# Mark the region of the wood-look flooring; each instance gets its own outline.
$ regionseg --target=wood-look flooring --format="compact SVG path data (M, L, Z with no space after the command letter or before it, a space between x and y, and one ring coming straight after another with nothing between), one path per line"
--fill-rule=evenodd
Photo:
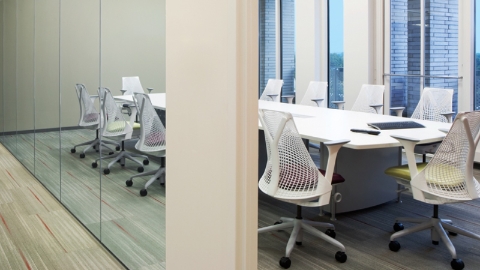
M94 237L83 228L75 218L60 204L54 198L4 147L0 144L0 269L125 269L108 251L102 247Z
M111 173L107 177L89 165L99 155L90 151L85 159L79 159L78 154L70 154L70 146L95 137L93 133L83 130L62 132L61 140L57 134L36 134L35 141L31 135L21 135L4 138L4 143L29 170L34 171L37 178L110 250L130 269L165 269L165 187L158 184L152 185L146 198L137 195L147 178L135 180L132 187L125 187L125 180L136 172L136 165L127 162L127 167L114 166ZM393 252L388 249L389 238L392 233L395 217L405 216L418 217L428 217L432 215L432 206L415 200L409 194L403 194L403 203L391 202L371 208L338 215L335 222L337 239L347 248L348 261L340 265L334 258L336 248L308 234L304 235L303 246L296 246L291 255L292 269L450 269L451 257L443 244L433 245L430 240L430 233L426 231L403 237L398 240L402 246L399 252ZM290 230L260 234L258 240L258 269L281 269L277 262L284 254ZM468 202L440 206L440 216L454 220L454 224L480 234L480 199ZM295 217L295 206L271 198L259 192L259 227L268 226L278 220L280 216ZM458 256L466 265L465 269L480 269L480 242L463 236L450 237L456 248ZM51 228L58 229L62 245L52 248L61 254L65 250L70 251L78 240L67 239L71 232L60 232L64 225L46 223ZM2 215L18 211L44 211L41 204L35 203L32 209L22 207L4 210L4 201L9 199L5 188L0 190L0 211ZM4 263L4 258L13 256L21 269L27 269L23 265L22 255L16 250L7 253L0 251L0 269L14 269ZM303 218L330 223L329 216L319 216L318 208L303 208ZM33 238L30 231L19 237L32 245L47 245L38 243L51 234L47 231L46 236ZM36 198L29 195L38 190L31 188L18 193L34 202ZM1 219L2 238L0 242L1 249L5 250L3 237L9 233ZM68 259L59 256L60 260L47 259L56 267ZM29 263L38 262L38 255L24 255ZM41 214L37 214L47 223L63 219L53 217L49 219ZM23 170L22 165L15 165L13 177L18 177L15 172ZM29 216L42 226L43 224L35 213ZM90 257L85 255L86 262L78 263L77 267L90 262ZM153 162L145 169L154 169L157 165ZM91 268L87 264L82 269L111 269L107 268ZM318 154L311 150L314 160L318 159ZM480 170L475 170L476 177L480 180ZM45 203L46 207L62 208ZM81 255L76 255L75 260L81 260ZM209 269L207 265L197 269ZM26 253L27 248L23 247L22 252ZM34 149L35 156L31 155Z

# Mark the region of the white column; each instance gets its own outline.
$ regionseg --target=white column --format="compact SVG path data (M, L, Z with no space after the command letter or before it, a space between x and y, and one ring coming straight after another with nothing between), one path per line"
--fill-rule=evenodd
M167 158L166 247L166 257L167 269L257 269L257 202L258 122L258 0L168 0L166 4L166 74L168 154Z
M296 69L296 73L295 77L296 81L296 100L298 104L304 96L310 81L320 80L321 59L320 50L321 49L320 42L322 41L321 37L320 22L321 22L320 5L321 0L303 0L295 2L295 37L296 55L295 59Z
M383 80L380 75L379 69L382 69L381 64L383 49L378 47L383 44L377 40L382 38L381 29L381 25L383 25L383 18L379 12L378 6L382 5L382 1L370 0L344 0L344 81L345 109L350 109L355 101L361 88L361 84L383 84Z

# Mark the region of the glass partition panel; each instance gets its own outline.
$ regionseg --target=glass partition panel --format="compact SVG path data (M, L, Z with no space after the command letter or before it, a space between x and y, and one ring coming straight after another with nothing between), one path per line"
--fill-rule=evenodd
M5 118L4 129L5 133L4 144L14 155L17 153L17 135L17 78L16 69L17 64L16 60L17 52L17 21L16 17L17 11L17 0L4 0L3 3L3 60L3 87L4 93L3 104L4 120Z
M4 19L0 20L0 106L2 106L2 109L0 109L0 143L3 143L4 135L4 99L3 95L4 83L4 25L3 20ZM4 2L0 0L0 13L2 18L4 18Z
M146 183L153 175L134 178L132 185L126 185L126 181L140 170L157 172L160 166L160 158L157 153L140 153L135 147L139 134L139 129L134 129L131 140L125 140L125 135L113 136L102 136L102 141L113 140L122 144L123 151L116 152L115 156L121 153L149 155L149 166L143 166L144 157L132 157L140 163L127 159L121 159L119 163L105 157L99 165L100 170L105 173L101 178L101 196L102 206L101 241L110 250L130 269L149 268L165 268L165 187L156 180L145 190ZM109 88L113 96L123 95L120 90L134 90L122 81L124 77L131 77L127 79L141 85L133 91L148 92L147 88L154 88L152 93L161 93L165 91L165 0L141 0L137 1L117 0L103 0L101 8L101 86ZM123 107L126 102L118 102L118 108L123 111L122 117L132 125L139 126L134 123L136 116L135 109ZM107 123L107 129L113 125Z
M35 9L35 101L35 177L55 196L61 200L60 185L60 144L59 121L59 51L59 14L60 0L45 0L43 1L37 1Z
M100 239L100 173L99 168L92 168L91 164L99 157L98 147L99 107L99 100L96 96L100 81L99 69L100 61L100 0L83 0L81 1L62 1L60 12L60 82L61 102L60 106L61 136L61 181L62 202L96 237ZM77 89L83 91L85 95L83 111L82 111Z
M475 81L474 102L474 110L480 110L480 0L476 0L475 3Z
M17 12L22 15L17 17L17 83L17 159L34 175L34 127L34 57L35 5L35 0L17 1Z
M344 59L343 34L343 1L329 1L328 4L329 15L328 13L329 23L329 55L328 72L329 80L328 78L329 96L329 108L336 108L332 101L344 101L344 71L343 73Z

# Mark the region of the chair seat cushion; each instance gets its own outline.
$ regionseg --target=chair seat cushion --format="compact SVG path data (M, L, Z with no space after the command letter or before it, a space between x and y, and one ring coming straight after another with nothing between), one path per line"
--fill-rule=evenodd
M345 179L340 175L341 174L333 173L331 184L333 185L345 182ZM319 169L320 173L324 176L325 176L326 171L322 169Z
M87 123L94 122L98 120L98 118L99 114L97 113L88 113L90 114L85 114L83 117L83 121Z
M411 177L409 169L408 164L404 165L392 167L391 167L385 170L385 174L389 175L395 178L399 178L404 180L411 181ZM428 163L417 163L417 168L419 172L423 170L425 170L424 169Z
M117 121L119 122L115 122L108 124L107 129L108 132L119 132L124 130L126 125L125 122L121 121ZM139 123L134 123L133 128L134 129L138 129L140 128L140 124Z
M164 141L165 141L165 134L162 132L153 132L146 135L145 138L144 144L151 147L158 146Z

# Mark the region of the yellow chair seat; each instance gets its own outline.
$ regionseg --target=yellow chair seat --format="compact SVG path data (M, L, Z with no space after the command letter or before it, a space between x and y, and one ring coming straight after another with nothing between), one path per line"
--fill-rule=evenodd
M445 188L456 187L462 185L464 182L465 177L462 172L458 169L456 167L444 164L436 164L431 166L426 176L426 180L428 184L443 186ZM404 180L409 181L411 180L410 172L408 166L409 165L404 165L388 168L385 172L387 175ZM417 163L417 167L419 172L425 169L425 168L428 163Z
M395 178L398 178L409 181L411 180L411 177L409 169L408 164L407 165L403 165L399 166L391 167L386 170L385 169L385 174L389 175ZM423 170L426 166L429 163L417 163L417 168L419 172Z
M125 123L121 121L119 122L115 122L108 124L107 129L108 132L116 132L123 131L125 127ZM140 128L140 124L138 123L134 123L133 128L135 130Z

